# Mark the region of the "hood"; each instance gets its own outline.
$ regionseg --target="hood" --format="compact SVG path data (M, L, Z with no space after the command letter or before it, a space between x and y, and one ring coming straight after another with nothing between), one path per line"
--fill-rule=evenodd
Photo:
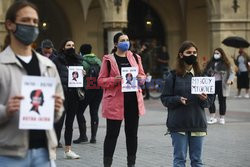
M89 64L99 64L100 66L100 61L95 54L91 53L92 54L87 54L83 56L83 61L85 61Z

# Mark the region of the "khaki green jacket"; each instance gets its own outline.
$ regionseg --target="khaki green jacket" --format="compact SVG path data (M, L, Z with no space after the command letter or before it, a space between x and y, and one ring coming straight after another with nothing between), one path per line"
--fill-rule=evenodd
M21 64L16 58L14 53L10 47L7 47L4 51L0 53L0 155L9 156L25 157L27 153L28 149L29 137L29 130L21 130L18 128L19 124L19 112L10 117L6 116L6 105L9 98L16 95L21 95L21 81L23 76L27 75L25 70ZM60 95L64 100L64 97L60 79L56 68L52 61L45 57L37 53L36 53L39 63L41 74L43 76L53 77L56 78L56 94ZM56 153L57 139L54 130L46 130L46 134L48 142L48 147L50 159L56 159ZM57 120L61 117L63 109L55 114L55 120Z

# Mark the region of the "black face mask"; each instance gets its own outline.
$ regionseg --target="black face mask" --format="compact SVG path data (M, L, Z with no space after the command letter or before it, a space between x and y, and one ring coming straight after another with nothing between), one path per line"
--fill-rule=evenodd
M196 61L197 60L197 56L194 55L186 56L183 55L183 59L185 63L189 65L193 65Z
M76 52L75 54L75 49L73 48L68 48L67 50L66 48L64 52L66 56L75 56Z

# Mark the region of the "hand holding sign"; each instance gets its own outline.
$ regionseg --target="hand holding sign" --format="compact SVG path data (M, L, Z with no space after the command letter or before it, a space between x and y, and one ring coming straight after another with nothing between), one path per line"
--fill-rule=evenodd
M25 97L21 96L14 96L10 98L7 103L6 110L6 114L9 116L11 116L15 113L20 110L20 106L21 100Z
M187 103L187 98L181 97L180 100L182 104L186 105Z
M206 96L208 95L203 93L197 96L203 101L206 100L208 96Z

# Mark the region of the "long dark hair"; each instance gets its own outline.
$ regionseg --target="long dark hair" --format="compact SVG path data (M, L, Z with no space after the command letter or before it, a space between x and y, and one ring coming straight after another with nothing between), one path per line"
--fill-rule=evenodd
M9 45L11 41L10 40L10 33L8 29L7 30L6 21L8 20L14 23L15 23L16 19L17 12L22 9L28 6L29 7L33 8L38 14L38 8L32 3L25 0L20 0L15 2L8 8L8 9L6 13L5 20L5 28L8 32L8 33L5 38L4 43L4 47L3 47L4 49Z
M218 50L216 51L220 52L222 61L224 62L228 70L229 68L230 70L231 64L230 66L230 62L227 57L223 49L221 48L216 48L214 51Z
M182 76L186 73L185 65L184 61L180 56L181 53L182 55L184 51L192 47L194 47L196 50L198 54L198 49L196 45L193 42L189 41L184 41L181 45L179 49L176 63L176 67L175 70L177 75ZM201 70L199 66L198 61L196 61L193 65L192 64L193 68L195 75L201 75Z
M61 42L61 44L58 50L59 53L63 53L65 48L66 43L69 41L75 42L71 39L69 38L65 39Z
M118 43L120 36L125 35L127 35L121 32L119 32L115 34L113 38L113 43L116 44ZM114 47L111 52L111 53L115 53L117 50L117 48L114 44Z

